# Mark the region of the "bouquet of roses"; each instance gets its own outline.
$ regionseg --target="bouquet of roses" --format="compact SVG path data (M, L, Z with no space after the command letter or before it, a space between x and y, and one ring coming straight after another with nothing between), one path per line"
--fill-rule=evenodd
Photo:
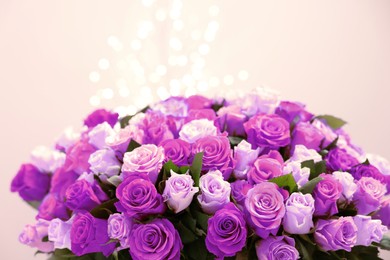
M383 236L390 226L389 163L379 156L367 155L352 143L348 135L343 129L344 120L328 115L316 116L306 110L303 104L281 100L272 92L258 89L243 96L231 99L211 99L201 96L173 97L146 108L134 115L118 118L118 114L101 109L90 114L84 121L84 128L78 132L67 129L53 148L39 147L31 153L31 163L22 165L11 185L11 190L18 193L27 202L38 209L36 223L25 227L19 238L21 243L37 248L37 253L48 253L51 259L217 259L355 259L378 259L379 248L390 249L390 240Z

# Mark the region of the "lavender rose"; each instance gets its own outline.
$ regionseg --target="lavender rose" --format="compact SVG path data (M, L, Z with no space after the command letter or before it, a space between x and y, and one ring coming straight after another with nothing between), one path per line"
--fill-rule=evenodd
M385 158L379 155L373 154L367 154L367 158L370 162L370 164L376 167L382 174L386 175L390 175L390 162Z
M292 141L291 143L292 147L296 147L295 146L300 144L305 146L309 149L313 149L319 152L321 143L324 138L324 137L320 131L308 122L299 122L295 127L293 132L292 133Z
M71 245L70 234L73 221L73 218L65 222L60 219L56 218L56 219L51 220L48 229L48 240L53 242L54 244L54 248L62 249L67 248L67 249L71 249Z
M139 218L153 214L159 214L165 212L165 205L162 197L157 191L154 185L150 180L146 174L142 173L134 173L128 177L117 187L116 192L116 197L120 200L115 205L118 211L125 213L128 217Z
M151 259L159 259L180 260L180 252L183 247L179 234L170 221L166 219L155 219L147 224L135 224L132 229L130 235L130 252L131 256L134 260Z
M31 160L31 163L37 167L40 171L47 173L52 173L59 168L63 166L65 159L66 155L63 153L54 149L49 148L44 146L39 146L32 151L30 156Z
M277 148L287 146L290 142L290 128L289 124L286 120L275 114L268 115L262 114L258 114L247 121L244 125L245 131L248 136L248 142L252 144L252 147L258 147L262 148L266 147L273 148Z
M107 147L106 140L107 137L115 135L115 131L112 128L107 122L104 122L92 128L88 133L89 141L89 143L92 145L97 149L102 149Z
M388 230L386 226L383 226L380 220L374 220L369 216L358 215L353 217L353 219L357 227L358 232L357 235L357 240L356 245L369 246L370 246L372 242L380 243L381 239L382 241L383 236Z
M78 212L74 218L71 228L70 236L71 240L71 250L76 256L80 256L86 254L96 252L101 252L107 257L112 254L115 248L115 242L109 243L109 238L107 232L107 222L106 220L94 218L89 212Z
M78 180L67 188L66 193L66 201L65 203L68 208L72 210L88 210L88 211L101 204L103 201L108 200L108 197L103 191L98 184L94 181L91 183L84 179Z
M357 241L357 236L358 232L357 227L354 222L352 217L339 217L341 218L326 220L320 218L316 224L316 228L314 236L316 242L323 250L330 251L342 250L351 251L351 248L355 246Z
M171 160L175 165L181 166L188 165L189 163L190 149L190 144L180 139L169 139L171 140L166 140L161 143L162 148L163 146L165 157L165 161Z
M297 122L305 122L309 121L313 118L313 114L310 113L305 110L305 105L297 102L282 101L276 109L275 113L280 116L286 120L290 123Z
M161 142L165 140L172 139L176 136L176 127L175 122L167 117L159 111L150 111L152 110L146 112L142 121L137 126L144 131L144 134L142 144L151 144L160 145Z
M179 133L180 139L181 139L189 143L194 143L198 140L204 137L211 136L216 136L218 132L216 127L214 124L214 122L206 119L197 119L184 124Z
M231 193L232 197L238 205L239 209L243 209L245 205L245 201L247 194L247 192L254 186L250 184L249 184L247 180L237 180L231 183Z
M117 113L113 113L104 109L98 109L93 112L84 120L84 124L90 128L94 127L95 126L104 122L106 122L112 127L117 123L118 119L118 115Z
M30 164L22 164L17 174L12 181L11 186L11 192L18 192L20 197L27 201L37 201L42 200L47 193L49 189L50 179L49 175L43 173L38 170L34 165Z
M203 151L203 161L202 170L205 171L217 169L222 172L225 180L229 178L233 168L234 164L232 157L232 152L230 146L230 142L226 136L208 136L200 139L196 141L192 148L192 156Z
M218 171L209 171L206 175L201 176L200 181L200 186L201 194L197 198L204 212L211 214L215 213L218 210L222 208L225 204L229 203L230 199L230 194L231 190L230 183L224 180L221 172L217 170Z
M357 188L357 186L352 175L347 172L333 172L332 174L333 178L337 180L342 185L343 189L342 193L343 197L343 199L347 201L351 201L354 193L356 192Z
M258 259L266 259L270 260L285 259L294 260L299 259L299 253L295 247L295 243L294 239L286 236L281 236L275 237L271 236L266 239L261 240L256 243L256 251Z
M382 224L390 228L390 218L387 216L390 216L390 198L385 198L387 199L383 199L379 210L375 212L375 213L373 216L374 219L378 219L382 221Z
M206 108L207 109L193 109L189 110L188 116L185 119L185 123L187 123L194 120L201 119L206 119L212 121L214 121L216 118L215 110Z
M108 236L112 239L118 240L120 242L121 248L122 249L128 248L129 246L129 241L130 231L132 226L132 222L130 218L123 214L117 213L113 213L115 214L110 215L108 219Z
M385 185L375 179L371 177L363 177L356 182L358 187L353 197L353 200L358 210L358 214L366 215L370 213L379 209L381 201L387 190Z
M191 203L194 195L199 191L199 187L194 187L194 182L192 178L188 173L184 174L177 174L171 170L171 175L168 179L165 184L165 188L163 194L164 201L168 204L169 208L172 209L175 213L179 213L188 207Z
M311 194L305 194L295 192L290 195L286 202L286 213L283 220L283 224L284 230L292 234L305 234L309 233L310 229L314 227L313 219L314 207L314 200Z
M283 169L283 174L292 174L298 186L299 189L309 181L310 173L310 168L306 167L302 168L302 164L300 162L296 161L288 161L284 164Z
M257 235L264 239L268 237L271 234L276 235L286 211L285 208L284 201L288 194L284 193L284 190L280 190L276 184L268 182L263 182L258 184L248 191L246 200L245 201L245 208L247 221L254 230Z
M331 216L338 213L337 200L341 197L343 189L342 185L336 180L333 176L325 174L320 174L322 180L318 183L314 189L313 194L315 201L315 209L314 216Z
M322 156L316 151L315 150L306 148L304 145L296 145L293 154L288 161L291 162L289 161L305 162L303 161L313 160L314 162L318 162L322 160Z
M106 143L110 148L114 150L119 157L123 157L123 155L126 151L131 139L141 144L143 140L144 136L144 131L138 127L134 125L129 125L124 128L119 130L116 134L109 136L106 137Z
M208 226L206 238L205 242L208 250L209 251L219 258L222 258L231 256L235 256L237 252L241 251L246 244L247 232L246 223L243 216L241 211L237 209L233 203L229 203L215 213L215 215L208 220Z
M256 150L252 150L250 144L244 140L243 140L235 147L234 148L234 159L236 160L236 164L234 170L234 176L239 179L245 179L247 178L247 174L252 165L258 157L260 150L258 147Z
M327 164L327 168L328 168L332 171L347 171L359 163L357 159L351 155L347 153L346 149L336 148L331 150L330 150L325 159Z
M92 154L91 155L89 159L90 169L95 175L99 176L99 178L103 181L108 180L106 179L115 175L119 174L122 165L118 160L114 151L110 149L104 149L102 150L98 150Z
M267 156L265 157L261 157L257 159L254 163L252 168L249 170L248 175L248 180L250 184L255 184L269 180L273 178L281 176L283 173L282 169L282 164L277 160Z
M92 153L96 151L96 150L92 145L87 142L87 140L83 140L78 142L68 150L65 162L64 167L66 171L74 171L79 174L81 174L89 170L90 165L88 162L89 158Z
M45 197L40 205L38 209L38 213L37 218L41 219L50 220L57 218L64 219L68 219L69 217L64 201L62 200L61 199L59 195L55 193L50 193L45 196Z
M162 167L163 162L165 158L164 155L164 149L155 145L151 144L146 144L134 149L133 151L124 154L122 170L122 175L124 179L131 175L135 173L146 173L154 184L157 180L158 174Z
M19 236L19 241L23 244L27 245L31 247L36 248L40 251L47 253L53 251L55 245L51 242L46 242L42 241L44 237L48 235L48 231L49 221L43 220L38 220L38 222L34 225L26 225L23 230L21 234Z
M217 121L220 129L223 130L228 131L229 135L236 136L244 136L245 134L245 130L243 126L243 123L247 121L247 116L245 115L241 112L241 108L238 106L232 105L234 106L222 107L222 108L218 110L218 117Z

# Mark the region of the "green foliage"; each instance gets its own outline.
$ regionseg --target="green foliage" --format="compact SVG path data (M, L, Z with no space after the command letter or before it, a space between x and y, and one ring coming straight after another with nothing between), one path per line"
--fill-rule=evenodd
M243 137L229 136L228 137L228 138L230 142L231 147L233 148L233 147L238 145L243 139L244 141L244 138Z
M288 190L290 194L297 191L298 189L297 183L291 173L286 175L283 175L269 180L269 182L271 182L277 184L280 188L284 188Z
M37 210L39 207L41 203L40 201L27 201L25 202L33 208Z
M315 119L320 119L321 121L325 121L326 124L333 129L336 130L344 126L347 122L337 117L330 115L318 115L320 116L316 116Z
M117 212L116 208L114 204L119 201L117 198L116 198L109 200L99 205L90 211L91 215L97 218L104 219L108 219L109 215Z
M322 173L326 173L327 169L326 168L326 161L323 161L323 160L316 163L315 164L314 160L309 160L301 163L301 167L303 168L306 167L310 169L310 173L309 180L311 180L317 177Z
M190 169L190 173L194 181L196 187L199 187L199 181L202 168L203 151L199 153L197 153L194 157L192 164L189 169Z
M121 128L124 128L129 125L129 120L134 116L137 114L142 113L144 113L151 107L147 106L141 110L134 115L129 115L124 117L119 120L119 121Z
M315 187L322 179L322 178L318 176L318 177L315 178L311 180L304 185L303 185L299 191L303 193L304 194L312 193Z
M130 140L132 141L130 141L128 146L126 152L130 152L134 150L134 149L139 147L142 145L132 139Z

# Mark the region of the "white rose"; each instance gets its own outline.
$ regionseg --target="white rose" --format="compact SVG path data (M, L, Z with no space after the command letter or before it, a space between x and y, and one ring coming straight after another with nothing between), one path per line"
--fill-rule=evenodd
M314 162L318 162L322 160L322 156L317 152L313 149L309 149L305 147L307 146L301 145L296 145L294 151L293 155L291 157L288 161L295 161L302 162L310 160L314 160Z
M180 139L181 139L188 142L189 143L193 143L197 141L199 139L203 137L210 136L216 136L217 134L217 129L214 125L214 122L210 120L206 119L200 119L196 120L193 120L189 122L184 125L183 126L179 133Z
M239 179L245 179L246 176L249 169L250 169L254 162L258 157L260 151L260 147L255 150L251 150L251 144L244 140L243 140L235 147L234 148L234 158L236 161L236 165L234 171L234 176Z
M103 150L98 150L90 155L89 161L88 161L90 165L90 170L95 174L99 176L100 176L104 175L104 179L108 178L106 177L111 177L118 174L119 173L121 168L121 164L116 157L115 153L113 150L109 149L101 149Z
M315 207L314 206L314 200L311 194L303 194L299 192L295 192L290 195L286 202L286 213L283 220L283 229L292 234L307 234L314 225L313 220L313 215Z
M346 200L347 199L349 201L352 199L353 195L356 191L357 189L357 185L354 181L354 179L352 175L350 173L346 172L341 172L337 171L332 173L333 177L339 182L340 182L343 188L343 192L342 193Z
M50 173L52 173L57 169L63 166L66 156L65 154L57 150L43 146L37 146L31 153L30 160L31 158L31 163L37 167L37 168L43 172Z

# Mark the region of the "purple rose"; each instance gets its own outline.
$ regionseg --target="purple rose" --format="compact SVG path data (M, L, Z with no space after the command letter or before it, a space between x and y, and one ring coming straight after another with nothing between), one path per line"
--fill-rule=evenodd
M390 175L390 162L385 158L379 155L373 154L367 154L367 159L369 160L370 164L376 167L382 174L386 175Z
M253 186L254 185L249 184L247 180L237 180L231 183L231 195L232 197L238 205L238 206L242 210L245 205L245 201L247 194L247 193Z
M79 174L81 174L89 171L90 165L88 161L91 154L97 150L90 144L86 140L82 140L77 143L69 149L67 153L64 167L66 171L74 171Z
M73 221L73 218L72 218L65 222L57 218L52 220L51 219L48 229L48 240L54 242L54 248L65 249L63 248L71 249L71 245L70 234Z
M258 147L255 151L251 149L251 144L250 144L244 140L242 140L238 145L234 147L234 159L236 160L236 164L234 170L234 176L239 179L245 179L247 178L247 174L253 164L258 157L260 149Z
M134 260L151 259L157 259L180 260L180 252L183 247L179 234L170 221L166 219L155 219L147 224L135 224L132 229L130 235L130 252L131 256Z
M158 175L163 165L164 157L164 149L155 145L151 144L146 144L134 149L133 151L125 153L124 155L122 169L122 175L124 179L131 175L135 173L146 173L154 184L157 180Z
M271 158L263 157L259 157L254 163L253 167L249 170L248 175L248 180L250 184L257 184L271 179L277 177L281 176L283 173L282 168L283 170L282 165L278 160Z
M17 174L12 181L11 186L11 192L18 192L23 199L27 201L38 201L42 200L49 190L50 180L50 176L39 171L36 167L31 164L22 164Z
M212 109L193 109L189 111L187 118L185 118L185 121L186 123L193 120L202 119L206 119L212 121L213 121L216 119L216 115L214 110Z
M388 230L386 226L383 226L380 220L374 220L369 216L358 215L354 217L353 218L355 223L357 227L358 232L357 235L357 240L356 245L369 246L370 246L372 242L380 243L381 239L382 241L383 236Z
M166 140L161 143L162 148L163 146L165 157L165 161L169 161L170 160L175 164L179 166L189 165L190 148L190 144L180 139L169 139L171 140Z
M345 149L337 148L330 150L325 159L326 160L327 168L328 168L332 171L347 171L359 163L357 159L349 154L347 152Z
M304 194L296 192L290 195L286 202L286 212L285 216L283 220L283 224L284 230L291 234L305 234L309 233L311 228L314 227L313 220L312 221L314 210L314 200L311 194Z
M108 236L112 239L118 240L119 241L121 245L121 249L128 248L129 248L129 239L130 231L132 226L132 222L130 218L123 214L116 213L111 215L110 215L108 219Z
M208 221L208 226L206 238L205 242L206 244L207 250L214 254L217 258L221 258L235 256L237 252L241 251L246 244L247 232L246 223L243 216L242 212L236 208L236 207L233 203L229 203L215 213Z
M144 131L143 144L152 144L159 145L163 141L169 139L174 139L174 132L176 132L176 126L171 125L171 124L167 117L162 114L161 112L157 111L148 111L145 115L143 119L138 126L138 127Z
M282 101L276 109L275 113L280 116L286 120L290 123L295 122L306 122L310 121L313 117L313 114L310 113L305 110L305 105L297 102Z
M349 251L356 245L358 232L357 227L354 222L352 217L339 217L341 218L327 220L319 219L316 225L316 229L314 235L315 241L323 250L328 251L344 250Z
M126 214L127 216L135 218L141 218L153 214L159 214L165 212L165 205L162 197L157 191L153 183L151 182L146 174L138 173L134 173L128 177L117 187L116 192L116 197L120 200L115 205L118 211Z
M98 150L92 154L91 155L89 159L90 169L95 175L99 176L99 178L103 181L104 181L111 177L119 174L122 165L117 158L115 153L113 150L109 149L105 149L101 150Z
M389 219L390 213L390 198L387 198L382 201L380 208L373 216L374 219L378 219L382 221L382 225L383 224L389 228L390 228L390 217Z
M181 118L186 117L188 113L188 106L186 101L185 98L181 97L169 97L169 98L156 104L153 106L153 110L156 111L160 112L166 116L171 116L178 120Z
M231 190L230 183L224 180L221 172L217 170L218 171L209 171L206 175L201 176L200 181L200 186L201 194L197 198L204 212L211 214L215 213L216 211L220 209L225 205L230 202L230 194Z
M203 161L202 170L205 171L216 169L220 170L223 174L225 181L229 178L231 173L234 166L230 144L229 139L225 136L209 136L198 139L195 143L192 148L192 156L203 151Z
M321 143L324 138L324 137L320 131L308 122L299 122L295 127L292 133L292 139L291 144L293 148L297 145L303 145L307 147L309 149L313 149L319 152Z
M98 109L93 112L84 120L84 124L90 128L94 127L95 126L104 122L106 122L112 127L117 123L118 119L118 115L117 113L113 113L104 109Z
M116 135L115 134L115 132L111 126L106 122L105 122L98 125L91 129L88 133L88 138L90 139L87 141L97 149L102 149L107 148L106 139L107 137Z
M288 195L284 193L284 190L279 189L276 184L268 182L263 182L258 184L248 191L246 200L245 201L245 208L247 220L249 224L254 230L257 235L264 239L268 237L271 234L276 235L286 211L285 209L284 200Z
M191 203L194 195L199 191L199 187L194 187L194 182L192 178L188 173L184 174L177 174L171 170L171 175L165 183L165 187L163 192L163 196L164 200L168 205L170 209L171 209L176 213L180 212L187 208Z
M318 183L314 189L313 194L315 201L315 209L314 216L331 216L338 213L337 200L341 197L343 189L341 183L336 180L332 175L322 174L320 175L322 180Z
M285 259L294 260L299 259L299 253L295 247L295 243L294 239L286 236L281 236L275 237L271 236L266 239L258 241L256 244L256 251L258 259L265 259L272 260Z
M222 131L226 131L230 134L228 135L239 136L244 136L245 134L245 130L243 124L243 123L247 121L247 116L245 115L241 112L241 108L238 106L229 106L227 107L223 107L219 110L218 111L218 117L217 121L221 130Z
M331 128L326 124L320 120L319 119L315 119L314 121L313 119L312 125L321 132L323 137L324 137L322 145L322 147L326 147L334 141L338 136L332 128ZM340 144L340 137L337 143Z
M55 218L59 218L64 220L69 218L66 207L64 201L60 198L58 194L52 193L48 193L45 197L40 205L38 209L38 213L37 218L41 219L50 220L51 220Z
M38 222L34 225L26 225L23 230L21 234L19 236L19 241L23 244L27 245L31 247L36 248L40 251L45 252L45 253L52 252L54 248L54 244L51 242L46 242L42 241L44 237L48 235L48 231L49 221L43 220L38 220Z
M71 241L71 250L75 255L79 256L90 253L97 252L101 252L107 257L112 254L115 248L115 242L109 243L109 238L107 232L107 221L102 219L95 218L88 212L79 212L75 217L72 224L71 229L70 235Z
M58 195L60 200L64 201L67 188L76 181L79 177L79 176L76 172L72 171L66 171L63 166L62 168L57 169L52 178L51 181L50 193L53 193Z
M52 173L57 169L63 166L65 159L66 155L62 152L56 150L52 148L50 148L43 146L38 146L32 151L30 156L31 162L32 164L38 168L41 172L48 173Z
M131 139L135 141L141 145L144 137L144 131L136 126L134 125L129 125L124 128L119 130L115 135L109 136L106 139L106 143L110 148L114 150L119 157L123 157L123 155L126 151L130 142Z
M374 166L372 165L360 164L355 166L350 169L350 172L355 179L358 180L359 180L363 177L371 177L379 181L384 184L386 184L386 177Z
M94 181L91 183L84 179L78 180L67 188L66 193L66 201L65 203L68 208L72 210L91 210L102 203L103 201L108 200L108 197L103 191L98 184Z
M273 148L277 148L287 146L290 142L290 126L288 122L284 119L279 116L274 114L268 115L262 114L258 114L247 121L244 125L245 130L248 136L248 142L252 144L252 147L258 147L262 148L266 147Z
M283 174L292 174L298 186L299 189L309 181L310 173L310 168L306 167L302 167L301 163L297 161L287 161L284 165L283 170Z
M203 96L198 95L194 95L187 98L187 102L190 110L194 109L198 109L209 108L212 106L213 102L213 101Z
M358 188L353 197L353 201L355 202L355 205L358 210L358 214L366 215L370 213L379 209L381 201L387 190L385 185L379 181L371 177L362 177L357 183Z

